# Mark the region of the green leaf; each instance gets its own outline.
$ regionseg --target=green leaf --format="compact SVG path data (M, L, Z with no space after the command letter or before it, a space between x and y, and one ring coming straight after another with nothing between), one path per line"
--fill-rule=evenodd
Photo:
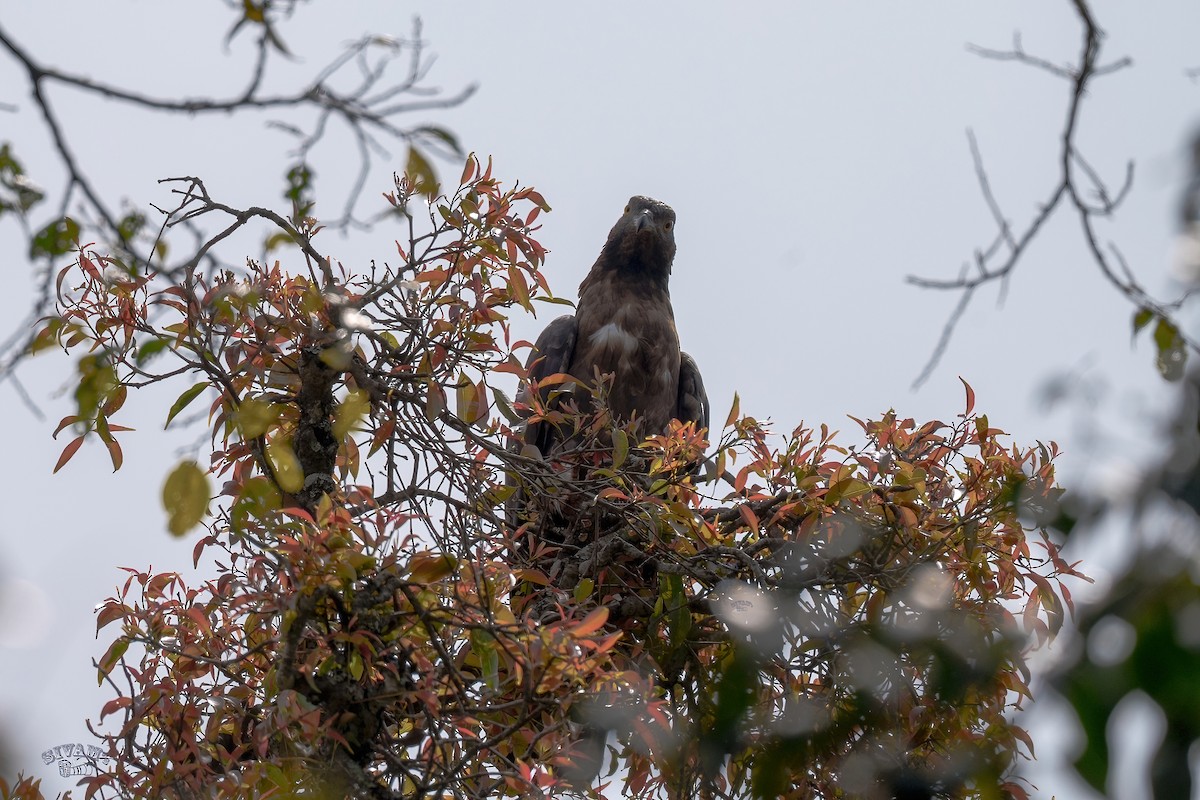
M131 212L121 219L118 224L118 234L123 242L129 242L133 240L145 225L146 220L144 215L138 212Z
M682 576L676 573L661 573L660 578L660 596L667 625L671 648L679 648L685 644L691 632L692 618L688 605Z
M282 507L282 497L276 486L266 476L258 475L246 481L242 488L241 493L233 503L230 512L231 525L235 531L242 531L251 519L265 520Z
M709 730L704 735L701 747L706 767L710 769L722 763L724 755L734 751L744 716L753 705L758 687L758 673L751 659L739 648L727 664L717 683L715 692L717 700Z
M410 146L405 172L417 192L429 198L437 197L438 191L436 174L428 160L421 154L417 148Z
M1187 355L1183 338L1174 324L1165 317L1160 317L1154 332L1154 339L1157 349L1156 365L1161 375L1168 381L1175 381L1182 377Z
M266 401L254 398L247 398L242 401L238 407L235 417L238 428L245 439L251 439L262 435L270 429L280 414L281 410L277 405Z
M858 497L871 491L872 487L863 481L853 478L847 478L836 482L829 488L825 496L826 502L831 505L841 501Z
M459 562L454 556L439 552L426 550L415 554L410 560L408 565L409 575L411 582L428 586L436 583L448 576L457 568Z
M170 408L168 416L164 425L164 429L168 427L173 419L210 385L206 382L201 382L184 391L176 400Z
M13 155L9 143L0 145L0 184L12 194L16 204L0 199L0 212L17 209L25 213L45 198L45 191L27 178L21 165Z
M281 489L290 493L299 492L304 486L305 477L302 466L289 440L276 438L266 446L266 455L274 474L275 479Z
M185 461L177 466L168 476L162 491L162 502L168 514L168 530L176 537L182 536L198 524L205 516L210 498L210 490L207 475L194 461Z
M1160 351L1167 349L1173 346L1179 337L1178 331L1171 321L1164 317L1160 317L1154 331L1154 340L1156 345Z
M459 380L456 390L456 414L460 419L469 424L475 424L487 414L486 398L481 398L481 394L478 386L469 380L464 374L460 373Z
M7 142L0 146L0 172L8 172L15 175L23 174L23 169L17 159L13 156L10 143Z
M105 677L108 675L128 649L130 644L129 640L123 637L112 643L100 661L98 667L98 685L102 685Z
M500 389L495 387L491 387L495 402L496 407L507 422L511 425L519 425L523 420L516 410L511 399Z
M80 229L79 224L69 217L64 217L50 223L35 234L32 239L30 249L30 258L51 257L59 256L71 252L75 247L79 239Z
M499 507L508 501L512 496L516 494L518 487L514 485L501 484L490 488L483 494L482 499L484 507L491 508Z
M151 358L165 350L169 346L169 341L164 338L156 338L142 344L137 350L135 358L138 365L144 364Z
M450 132L443 128L435 126L423 126L414 130L413 133L426 135L436 139L446 145L457 155L461 155L462 151L461 147L456 137Z
M479 660L482 676L487 685L493 690L498 688L499 656L495 641L491 635L480 629L472 629L470 637L472 651Z
M290 168L286 175L287 187L284 193L284 198L292 202L295 214L299 217L307 216L314 204L311 192L314 174L308 165L304 163L298 163Z
M79 418L87 420L94 419L101 406L106 403L120 385L115 370L102 352L82 357L78 363L79 381L75 393Z
M613 431L613 461L612 465L613 469L619 469L626 461L629 451L630 444L628 434L622 429L618 428Z
M361 654L356 650L352 650L350 654L350 658L348 666L350 675L355 681L361 680L365 670L365 666Z
M594 589L594 580L590 578L583 578L574 586L573 595L575 601L581 603L591 595Z
M534 301L548 304L561 305L573 308L575 308L575 303L567 298L554 296L538 296L533 298Z
M367 392L363 390L355 390L348 393L345 399L337 408L334 413L333 434L336 440L341 443L370 410L370 400Z
M35 355L59 343L61 333L67 326L60 317L52 317L47 321L45 326L36 334L29 346L28 354Z
M1133 318L1133 334L1135 335L1141 331L1154 317L1154 313L1151 309L1143 307L1136 312Z
M286 231L281 231L268 236L264 243L264 250L270 252L278 247L297 244L296 238Z

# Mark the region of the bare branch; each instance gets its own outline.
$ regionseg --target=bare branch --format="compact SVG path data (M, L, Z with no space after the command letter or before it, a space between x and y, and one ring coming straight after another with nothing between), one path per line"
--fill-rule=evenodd
M270 126L298 135L300 144L294 155L305 165L312 150L330 132L330 122L342 122L357 143L358 166L355 179L342 205L341 217L324 223L329 228L369 228L373 221L356 219L355 209L377 160L391 157L376 136L422 147L435 154L459 155L454 139L443 131L424 124L409 129L395 123L395 118L411 111L450 108L463 102L475 92L474 84L450 94L424 84L433 63L420 36L420 23L415 21L412 38L402 39L368 35L348 45L308 83L286 93L268 93L263 90L271 54L283 51L268 19L255 43L255 55L244 90L227 98L164 99L46 66L0 25L0 53L8 53L26 73L32 98L67 175L57 216L71 215L85 227L95 226L114 252L140 271L176 272L189 270L204 260L216 265L213 247L246 219L214 238L195 226L195 214L173 221L171 227L181 223L196 236L198 249L180 265L152 264L156 248L141 240L135 242L123 226L125 215L91 180L88 166L77 160L69 133L54 109L51 88L61 86L151 111L189 115L221 115L250 110L277 110L293 114L316 111L315 121L300 123L273 121ZM52 274L48 267L38 275L37 297L29 317L0 348L0 375L10 374L24 358L35 321L48 313ZM345 68L355 64L359 74L350 90L343 90ZM394 80L389 76L389 66L403 58L405 73ZM333 282L328 263L315 258L327 285ZM290 14L295 3L284 3L280 13ZM0 110L17 111L16 106L0 105ZM75 201L82 201L79 210L71 209Z
M1082 46L1076 63L1063 66L1025 52L1019 34L1014 34L1012 50L1001 51L968 44L968 50L984 58L1022 63L1071 82L1064 127L1059 137L1058 176L1034 216L1019 233L1014 233L993 194L973 131L968 131L968 139L981 191L998 230L992 246L975 252L976 273L952 279L933 279L909 275L906 281L922 288L957 291L963 294L944 327L934 350L913 385L916 389L928 379L944 353L954 329L976 288L997 280L1003 293L1009 278L1048 219L1063 205L1064 200L1075 210L1090 257L1107 281L1140 306L1166 312L1167 305L1152 300L1123 265L1123 277L1116 273L1105 250L1099 243L1094 225L1096 219L1111 217L1131 191L1135 165L1128 163L1120 186L1115 192L1077 148L1076 137L1083 101L1094 79L1108 75L1133 64L1127 57L1102 66L1098 63L1104 34L1095 22L1086 0L1070 0L1082 27ZM1086 188L1080 185L1080 174L1085 180Z

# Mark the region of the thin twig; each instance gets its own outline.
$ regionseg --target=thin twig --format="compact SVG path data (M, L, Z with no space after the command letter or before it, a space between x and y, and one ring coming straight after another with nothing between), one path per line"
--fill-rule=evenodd
M1066 202L1074 208L1091 258L1107 281L1140 306L1165 314L1168 305L1151 300L1127 268L1119 277L1097 238L1093 220L1098 217L1110 217L1127 197L1133 183L1134 165L1128 162L1120 188L1115 192L1079 151L1076 138L1083 101L1093 80L1132 65L1130 58L1122 58L1104 66L1098 63L1104 34L1096 24L1086 0L1070 0L1082 27L1082 47L1076 63L1063 66L1024 51L1019 33L1014 35L1012 49L1003 51L968 44L968 50L984 58L1021 63L1069 81L1071 86L1063 129L1059 135L1058 176L1034 215L1019 233L1015 233L993 193L974 133L968 129L968 140L980 189L998 231L992 245L974 253L975 272L952 279L934 279L909 275L908 283L922 288L955 291L962 293L912 388L919 388L931 375L947 349L949 341L975 290L987 283L999 282L1002 299L1009 279L1048 220ZM1099 204L1086 200L1077 175L1083 175Z

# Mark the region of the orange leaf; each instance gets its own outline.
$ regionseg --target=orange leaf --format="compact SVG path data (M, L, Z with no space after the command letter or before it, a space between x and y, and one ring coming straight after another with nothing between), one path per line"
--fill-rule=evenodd
M517 570L514 575L517 579L543 586L550 586L550 580L545 574L540 571L532 569Z
M517 302L524 308L532 312L533 310L527 283L521 271L516 267L510 265L508 270L509 280L509 286L512 291L512 295Z
M600 630L606 622L609 614L608 608L603 606L595 609L587 615L581 623L572 629L572 633L577 636L586 636Z
M755 512L747 505L741 505L739 508L739 512L746 523L752 530L758 530L760 526L759 520Z
M733 402L724 427L731 427L737 420L740 414L740 400L739 395L735 392Z
M458 565L458 560L451 555L432 551L423 551L414 555L409 564L409 577L415 583L427 585L436 583L451 574Z

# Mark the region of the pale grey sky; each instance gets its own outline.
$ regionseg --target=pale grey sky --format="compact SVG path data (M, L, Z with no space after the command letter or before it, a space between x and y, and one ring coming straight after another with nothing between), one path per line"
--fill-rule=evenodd
M959 374L974 386L980 409L1021 443L1053 439L1063 444L1062 476L1121 475L1123 451L1145 458L1146 413L1164 398L1149 346L1129 347L1131 307L1096 274L1071 217L1061 214L1046 228L1013 279L1002 308L994 290L981 292L933 376L920 391L910 391L956 298L907 286L906 274L949 277L995 234L977 185L964 131L975 130L999 202L1015 225L1024 223L1053 184L1068 85L1030 67L984 60L965 52L966 42L1004 49L1019 30L1027 50L1062 64L1077 57L1080 34L1067 2L755 3L561 4L399 3L362 1L306 5L280 32L302 61L282 65L278 85L310 76L348 41L369 32L406 36L415 13L438 60L430 81L451 91L477 81L481 90L461 108L413 117L453 129L468 150L494 157L498 176L538 187L555 210L543 218L551 287L571 298L628 196L646 193L672 204L679 216L672 292L681 338L703 370L718 421L737 390L743 410L789 429L802 420L855 433L846 415L874 415L891 408L920 419L951 418L963 408ZM166 405L182 385L129 404L139 432L125 436L126 467L114 476L101 449L86 447L61 475L50 476L60 446L48 434L70 407L62 392L71 364L48 355L24 367L21 376L48 419L36 421L7 384L0 387L11 455L0 468L13 499L1 525L0 596L41 597L0 622L0 716L20 760L36 770L40 751L67 741L90 741L81 719L98 714L93 608L122 580L119 565L190 571L191 540L171 541L157 501L163 473L193 434L161 434ZM1109 59L1131 55L1135 67L1098 81L1084 109L1080 142L1094 166L1118 184L1127 158L1138 164L1136 188L1115 223L1103 227L1147 287L1163 290L1187 138L1200 108L1200 88L1183 71L1199 64L1200 6L1183 0L1143 5L1108 0L1094 3ZM46 64L159 96L233 95L243 87L251 40L245 34L221 51L229 18L214 4L61 1L5 4L1 25ZM84 168L110 197L124 197L141 209L168 202L158 178L192 173L231 205L278 205L291 139L263 125L272 115L186 119L152 115L55 87L52 96ZM0 57L0 102L20 105L19 114L0 112L0 141L11 141L30 174L53 192L63 184L43 127L13 62ZM1081 370L1107 388L1098 407L1045 412L1036 399L1046 381L1067 370ZM357 165L337 138L315 153L319 215L333 215ZM14 288L0 297L1 320L20 318L30 292L17 228L0 218L0 244ZM391 233L326 239L325 246L350 266L394 255ZM362 208L369 208L404 162L402 146L372 174ZM1110 433L1096 453L1078 419L1088 411ZM544 319L519 321L517 331L532 340ZM69 788L45 767L46 789Z

